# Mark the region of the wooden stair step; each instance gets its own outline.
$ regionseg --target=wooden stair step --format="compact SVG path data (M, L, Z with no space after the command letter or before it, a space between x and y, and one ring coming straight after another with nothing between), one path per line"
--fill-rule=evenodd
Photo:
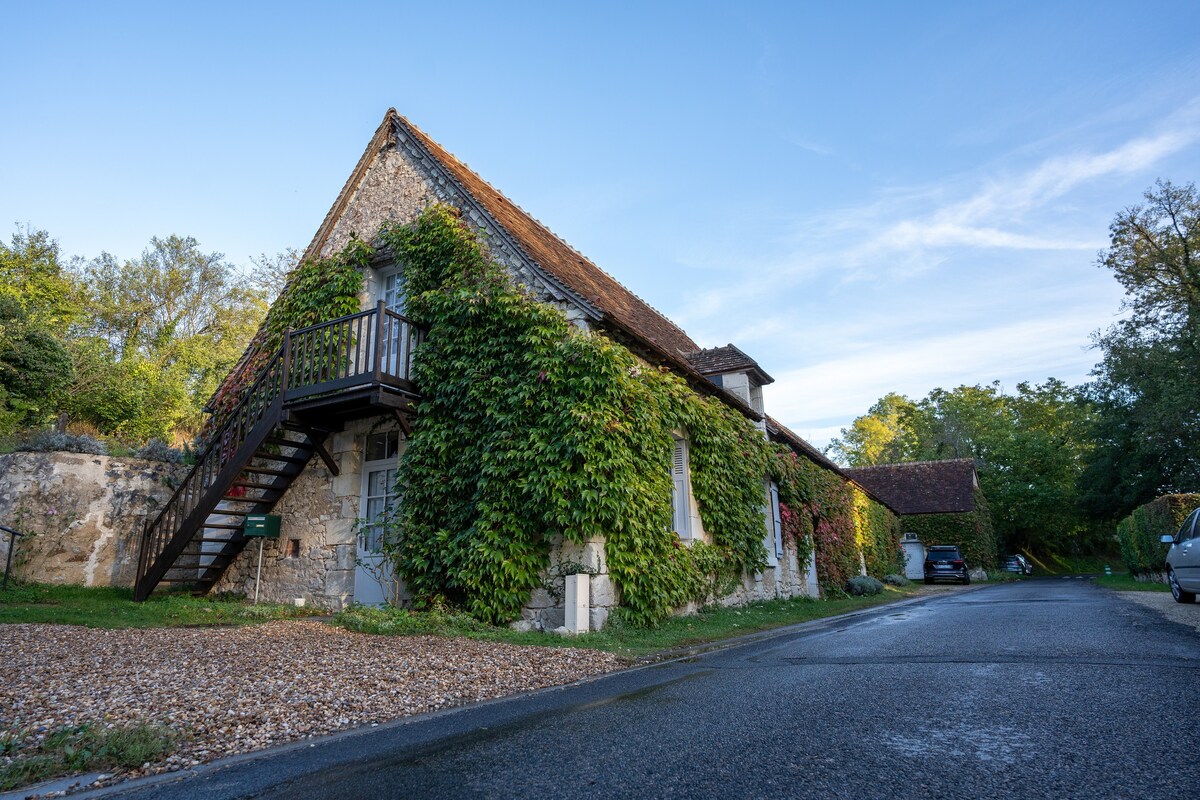
M250 496L226 495L222 497L222 501L230 502L257 503L274 503L282 496L283 492L271 492L272 496Z
M217 538L211 537L194 537L189 541L192 543L238 543L246 541L246 537Z
M287 483L282 484L277 482L268 483L243 481L235 481L232 486L250 489L269 490L282 490L287 488Z
M238 530L239 531L244 529L244 524L226 523L206 523L201 526L201 530L206 529ZM238 516L245 516L239 513Z
M297 455L287 456L278 454L264 453L256 450L255 459L276 461L293 464L307 464L312 454L311 450L303 457Z
M302 440L293 440L281 437L272 436L265 439L265 443L268 444L311 450L312 446L311 440L306 437Z
M282 469L249 466L245 466L242 471L286 477L293 477L299 474L300 470L294 469Z

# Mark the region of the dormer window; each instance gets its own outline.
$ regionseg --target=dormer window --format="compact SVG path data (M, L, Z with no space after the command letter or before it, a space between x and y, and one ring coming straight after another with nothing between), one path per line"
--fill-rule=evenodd
M762 387L773 382L773 378L762 370L755 361L734 345L728 344L721 347L705 349L686 354L687 359L693 367L714 384L735 396L759 414L765 414Z

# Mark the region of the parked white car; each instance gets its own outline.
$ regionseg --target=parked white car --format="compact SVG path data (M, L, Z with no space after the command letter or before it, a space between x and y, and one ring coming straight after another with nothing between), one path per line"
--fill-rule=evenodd
M1176 534L1163 534L1160 542L1172 544L1167 554L1168 581L1174 599L1180 603L1194 603L1200 589L1200 507L1190 513Z

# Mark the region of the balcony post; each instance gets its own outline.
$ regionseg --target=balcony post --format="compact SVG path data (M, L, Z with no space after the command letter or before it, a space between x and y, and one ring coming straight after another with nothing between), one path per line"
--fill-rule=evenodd
M385 304L384 300L380 299L377 304L374 349L373 370L374 380L376 384L381 383L384 339Z
M284 333L284 340L282 354L280 364L280 384L279 395L281 400L285 400L289 386L291 361L291 344L292 330L289 326Z

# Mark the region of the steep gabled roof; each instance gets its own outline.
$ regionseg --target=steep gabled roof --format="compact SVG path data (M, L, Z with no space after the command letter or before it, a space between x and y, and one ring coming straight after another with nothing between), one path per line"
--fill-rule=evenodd
M685 332L507 198L394 109L389 109L304 253L302 260L318 257L345 214L379 154L402 139L415 144L435 171L455 186L461 196L494 225L503 236L547 282L575 300L591 318L653 363L665 363L683 376L693 388L703 394L715 396L753 420L760 420L763 416L737 396L712 383L687 360L684 354L699 351L698 345ZM263 338L261 328L240 360L214 396L246 365Z
M972 512L975 508L976 472L972 458L935 461L914 462L846 469L845 473L858 483L884 499L901 514L954 513Z
M849 472L826 457L823 453L797 434L772 417L766 415L765 420L767 432L772 439L787 445L794 451L820 466L833 472L849 482L855 484L870 497L896 513L902 513L884 497L879 495L870 488L854 479Z
M442 171L464 197L497 226L525 259L565 293L576 298L602 327L611 328L650 359L666 363L685 376L696 391L717 396L754 420L762 417L738 397L711 383L683 356L700 348L683 330L573 248L505 196L394 109L389 110L304 254L306 258L318 255L350 203L378 153L395 142L398 136L415 143L433 165Z
M398 131L417 143L433 163L441 167L461 190L506 233L527 259L624 331L649 344L677 362L683 361L682 353L696 351L699 347L683 330L577 251L484 180L466 165L394 109L389 109L381 125L305 254L314 255L320 250L349 201L376 153L390 142Z
M731 343L724 346L702 349L684 354L689 363L703 375L716 375L733 372L750 372L760 386L774 383L774 379L761 368L756 361Z

